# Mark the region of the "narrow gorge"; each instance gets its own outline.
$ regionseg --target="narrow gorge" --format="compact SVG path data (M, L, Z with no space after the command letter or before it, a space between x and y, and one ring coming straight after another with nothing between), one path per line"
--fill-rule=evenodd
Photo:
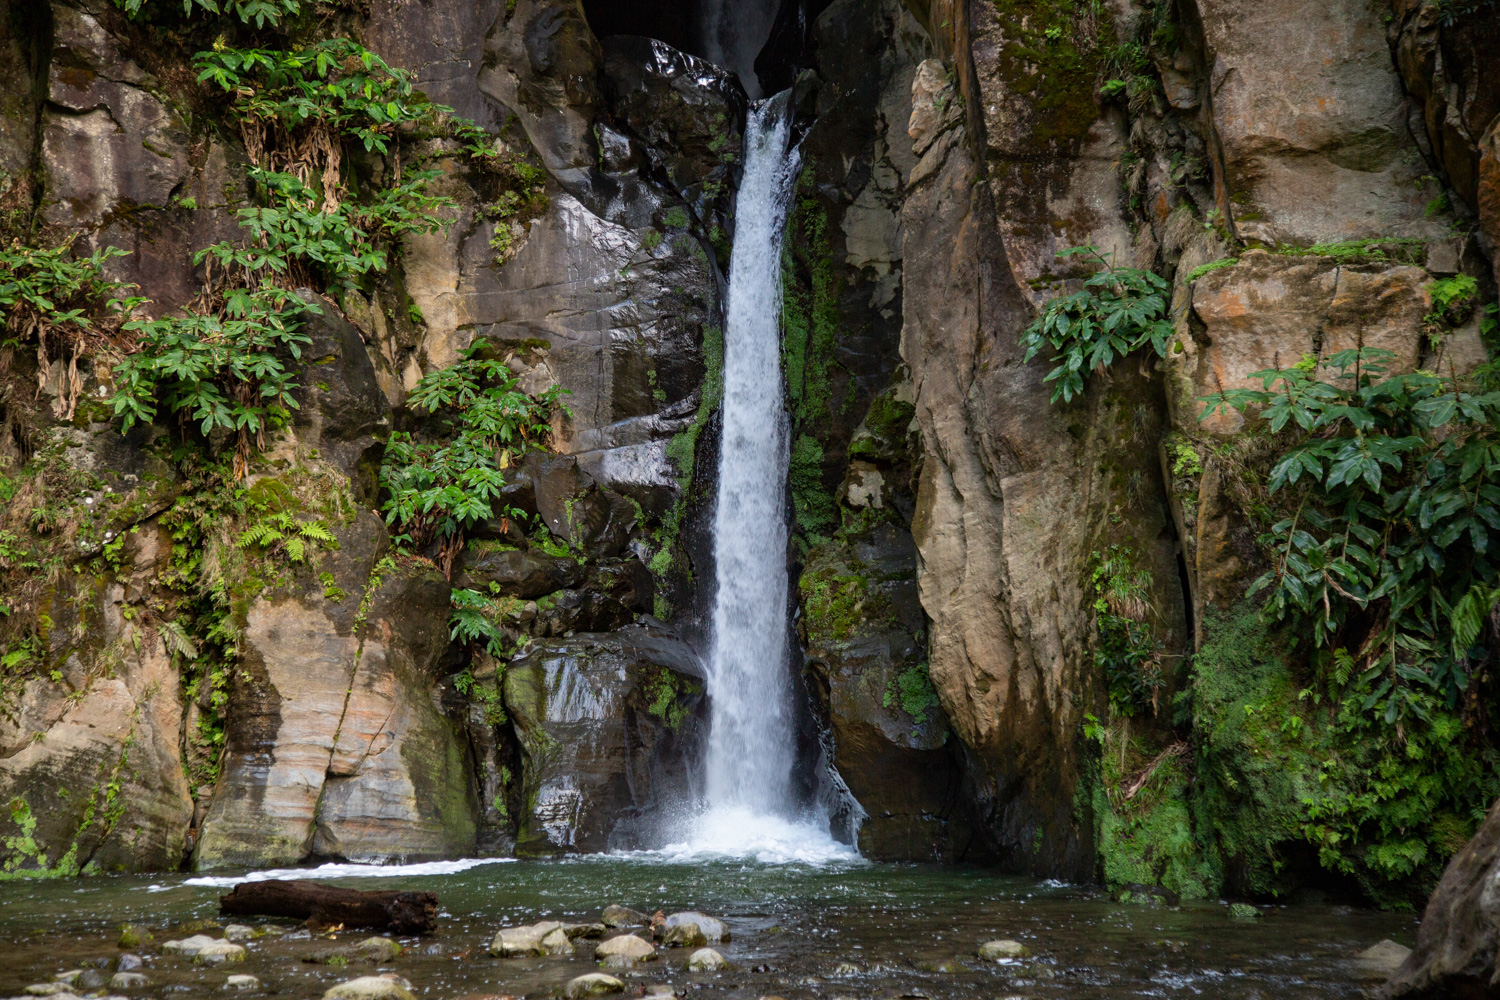
M638 997L695 989L806 1000L895 991L904 996L1480 996L1500 995L1500 746L1492 724L1500 710L1500 87L1500 4L1489 0L369 0L0 0L0 802L0 994L146 996L227 986L185 942L203 930L230 956L216 894L246 879L316 877L439 893L436 938L338 952L339 927L243 924L249 991L378 998L336 991L367 959L407 996L599 995L587 964Z

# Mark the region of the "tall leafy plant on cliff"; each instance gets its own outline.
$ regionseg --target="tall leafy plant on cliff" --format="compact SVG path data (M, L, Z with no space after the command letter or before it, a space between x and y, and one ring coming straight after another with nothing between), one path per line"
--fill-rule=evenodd
M1090 246L1069 248L1056 255L1060 258L1082 257L1099 267L1076 293L1051 299L1021 336L1025 362L1048 349L1054 366L1044 380L1055 383L1051 402L1068 402L1083 392L1085 376L1106 370L1113 362L1146 347L1165 358L1174 333L1169 317L1170 287L1166 279L1148 270L1114 266L1112 253Z
M508 366L481 356L486 344L475 344L455 365L426 374L412 391L408 401L413 408L434 415L447 433L442 441L419 441L411 433L397 432L390 436L380 474L388 498L383 506L388 524L395 525L411 544L440 543L439 560L447 571L461 547L466 533L492 517L519 517L522 513L499 499L505 480L504 470L527 451L545 447L553 411L561 406L562 389L555 385L534 398L521 391Z
M1293 367L1253 372L1261 389L1227 389L1204 398L1203 418L1224 409L1260 414L1272 433L1293 433L1296 438L1271 469L1268 486L1283 514L1262 540L1272 554L1272 567L1251 589L1268 591L1268 612L1278 619L1307 618L1316 644L1331 648L1336 683L1355 683L1362 695L1361 710L1394 725L1412 715L1426 718L1436 706L1454 709L1469 689L1486 621L1500 596L1500 392L1425 371L1388 375L1393 353L1365 347L1338 352L1320 362L1311 356Z

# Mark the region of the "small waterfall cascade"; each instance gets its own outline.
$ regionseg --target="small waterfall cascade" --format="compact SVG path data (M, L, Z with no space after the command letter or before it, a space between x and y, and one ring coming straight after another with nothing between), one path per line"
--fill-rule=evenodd
M718 493L713 530L717 582L707 680L713 713L707 751L705 800L687 846L693 853L759 857L763 860L821 861L854 853L829 835L827 817L800 813L791 791L796 752L793 695L789 673L788 580L785 494L789 457L789 432L780 362L781 245L801 156L791 142L790 93L785 91L753 108L745 129L745 170L736 203L736 229L729 282Z

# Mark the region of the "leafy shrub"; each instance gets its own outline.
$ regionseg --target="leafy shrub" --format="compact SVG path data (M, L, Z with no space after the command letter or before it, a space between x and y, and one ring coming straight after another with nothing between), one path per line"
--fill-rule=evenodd
M343 202L330 207L324 198L294 175L252 168L249 175L267 204L238 210L239 225L253 237L246 246L224 241L196 252L194 263L208 258L227 271L238 269L247 283L257 280L263 270L290 277L295 284L307 281L306 270L309 262L322 267L336 283L352 287L357 276L386 270L389 255L382 243L409 233L430 233L448 224L436 211L453 204L450 199L428 195L424 188L438 171L410 171L397 186L377 190L371 200L363 204Z
M408 542L419 544L441 540L449 566L467 531L494 516L519 517L521 512L507 505L494 504L504 483L504 469L527 450L542 448L550 430L549 420L564 391L556 385L535 399L516 389L516 380L504 364L480 357L484 343L469 349L457 364L426 374L408 396L411 405L430 414L443 414L454 436L444 443L418 442L406 431L391 434L379 476L388 496L383 508L388 523L398 527Z
M215 0L182 0L183 16L189 16L197 9L213 14L232 13L247 25L253 20L257 28L262 28L267 22L276 26L284 16L296 16L300 11L300 0L224 0L222 6ZM138 17L147 0L115 0L116 4L133 17Z
M1363 709L1394 723L1410 714L1426 718L1437 702L1451 709L1469 688L1484 623L1500 592L1500 513L1500 392L1470 392L1459 382L1421 371L1384 378L1393 353L1366 347L1338 352L1325 361L1333 380L1321 381L1317 359L1307 358L1292 368L1253 372L1264 388L1227 390L1205 397L1204 417L1223 408L1259 412L1273 434L1293 427L1301 433L1270 470L1269 491L1282 497L1283 516L1260 541L1272 550L1273 567L1250 590L1270 589L1268 609L1277 619L1307 616L1316 644L1334 649L1333 668L1341 685L1357 675Z
M125 294L134 286L103 278L103 267L108 260L129 254L115 247L105 247L84 258L74 258L70 243L53 249L25 247L16 243L0 252L0 344L11 347L35 341L40 367L45 370L53 356L63 359L74 374L80 357L88 353L120 354L130 349L128 338L119 336L120 326L130 311L145 300ZM81 382L69 377L61 387L57 417L71 420L76 408Z
M1091 245L1063 250L1057 257L1088 256L1103 268L1086 280L1081 291L1049 300L1039 317L1028 326L1021 339L1027 361L1049 346L1055 353L1051 359L1056 365L1044 380L1056 383L1051 400L1069 402L1083 391L1085 374L1106 370L1114 361L1148 345L1161 357L1166 357L1174 328L1168 318L1170 287L1165 279L1147 270L1114 267L1112 253L1103 253Z
M1094 553L1090 583L1096 598L1093 604L1098 640L1095 652L1095 660L1107 682L1111 714L1118 717L1130 717L1144 710L1156 715L1163 684L1159 643L1149 619L1153 612L1149 602L1152 574L1137 566L1135 551L1127 547L1112 544L1107 551Z
M126 431L135 424L152 422L160 411L196 422L204 436L216 430L234 431L247 444L251 435L261 438L267 428L281 425L297 405L290 393L296 386L283 358L297 358L310 339L299 330L302 314L321 311L286 290L266 285L257 290L234 289L227 294L222 311L133 321L124 327L139 337L139 351L123 360L115 369L116 389L110 400Z
M494 611L493 602L483 594L471 589L456 588L451 592L450 639L484 649L493 656L503 655L504 635L492 619ZM468 691L460 690L466 696Z
M195 55L199 82L212 82L235 97L234 114L246 136L252 159L278 141L284 156L307 151L321 139L351 137L360 141L365 150L385 153L397 128L404 123L431 122L435 108L414 92L408 72L392 67L374 53L348 38L332 38L293 50L239 49L222 46ZM308 140L300 150L296 139Z

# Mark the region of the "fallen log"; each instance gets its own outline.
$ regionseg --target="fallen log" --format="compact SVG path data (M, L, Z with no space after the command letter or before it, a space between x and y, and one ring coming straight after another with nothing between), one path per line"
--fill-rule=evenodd
M387 929L398 934L423 934L435 929L438 899L434 892L363 891L303 881L266 880L240 883L220 899L220 914L227 916L266 916L313 920L320 924Z

